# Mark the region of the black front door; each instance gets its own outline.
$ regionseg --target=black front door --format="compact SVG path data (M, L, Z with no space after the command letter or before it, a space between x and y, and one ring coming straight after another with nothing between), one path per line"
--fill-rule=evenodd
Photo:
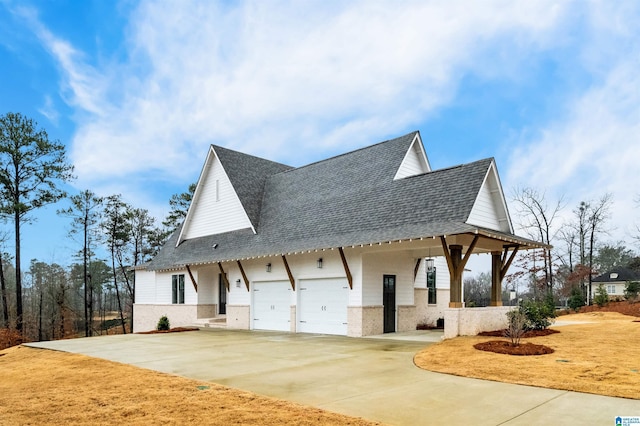
M219 274L219 312L217 313L221 314L219 315L226 314L226 287L223 279L222 274Z
M396 300L396 279L395 275L383 275L383 295L384 317L384 333L388 333L395 332Z

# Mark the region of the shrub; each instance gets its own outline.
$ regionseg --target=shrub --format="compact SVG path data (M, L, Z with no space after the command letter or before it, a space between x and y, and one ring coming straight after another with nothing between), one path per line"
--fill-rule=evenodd
M552 319L555 318L555 308L548 298L546 301L526 300L521 303L519 310L523 313L526 318L526 329L540 330L545 329L552 324Z
M584 295L579 287L573 287L568 301L568 306L576 312L583 306L585 305Z
M596 290L596 295L595 293L594 301L599 307L603 307L609 303L609 297L607 292L603 284L599 284L599 285Z
M629 281L625 287L624 295L627 300L632 303L637 301L640 295L640 282L636 281Z
M170 324L169 320L167 316L162 316L159 320L157 324L157 330L169 330L170 328Z
M504 333L504 336L510 339L512 346L519 346L521 339L525 332L525 328L527 323L527 319L525 315L519 310L513 310L506 313L508 321L507 327Z

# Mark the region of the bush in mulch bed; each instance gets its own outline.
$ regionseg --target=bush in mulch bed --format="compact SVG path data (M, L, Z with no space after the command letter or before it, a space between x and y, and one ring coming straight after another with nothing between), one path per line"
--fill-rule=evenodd
M546 336L552 334L558 333L561 331L554 329L544 329L540 330L528 330L523 334L522 338L528 338ZM496 330L492 331L482 332L478 334L479 336L498 337L504 337L506 330Z
M502 354L515 355L520 356L541 355L553 353L553 349L543 345L539 345L531 343L522 343L517 346L512 345L511 342L505 341L489 341L475 344L473 348L480 350Z
M197 331L200 329L197 327L177 327L167 330L154 330L142 332L138 332L134 334L160 334L167 333L180 332L193 331Z

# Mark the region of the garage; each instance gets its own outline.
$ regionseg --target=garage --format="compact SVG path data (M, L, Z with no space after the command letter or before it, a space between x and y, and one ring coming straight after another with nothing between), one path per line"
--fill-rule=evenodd
M323 279L301 280L299 284L298 317L297 332L343 335L347 335L347 326L348 284L345 278L338 278L334 279Z
M291 331L290 318L292 295L291 285L289 281L268 281L266 282L257 282L253 283L253 310L252 329L260 330Z

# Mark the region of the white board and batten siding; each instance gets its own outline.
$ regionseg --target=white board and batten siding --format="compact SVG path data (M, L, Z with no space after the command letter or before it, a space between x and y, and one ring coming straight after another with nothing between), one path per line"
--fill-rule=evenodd
M253 227L221 163L212 149L198 185L198 189L188 213L186 226L181 235L181 240L189 239Z
M152 304L156 303L156 275L155 271L141 270L139 269L135 271L136 297L136 304Z
M482 186L477 196L467 221L468 224L477 226L502 232L511 232L511 227L501 187L493 163L489 168Z
M339 335L347 335L347 308L349 297L349 286L346 278L325 278L321 279L308 279L299 281L298 288L297 332Z
M431 171L428 161L420 140L417 135L405 156L394 178L396 180L421 174Z

